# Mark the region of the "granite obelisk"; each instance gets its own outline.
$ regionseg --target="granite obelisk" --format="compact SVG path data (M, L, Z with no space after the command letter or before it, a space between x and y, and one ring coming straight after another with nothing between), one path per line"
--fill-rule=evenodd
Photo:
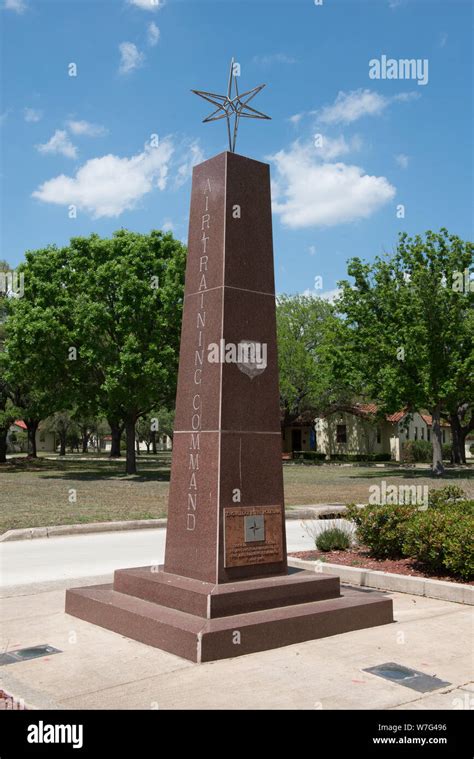
M285 541L281 446L269 166L228 151L199 165L194 169L188 252L169 507L165 571L213 583L287 572Z

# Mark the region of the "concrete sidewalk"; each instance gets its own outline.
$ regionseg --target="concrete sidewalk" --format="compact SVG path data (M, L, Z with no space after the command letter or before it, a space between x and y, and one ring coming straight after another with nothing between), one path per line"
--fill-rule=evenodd
M55 582L29 587L4 589L0 605L2 651L48 643L63 653L0 667L0 687L34 707L46 708L87 709L225 709L462 709L474 708L472 645L472 610L464 605L392 592L396 623L222 661L197 665L64 614L65 587L111 581L109 576ZM423 694L362 671L365 668L392 661L436 676L452 684L432 693Z

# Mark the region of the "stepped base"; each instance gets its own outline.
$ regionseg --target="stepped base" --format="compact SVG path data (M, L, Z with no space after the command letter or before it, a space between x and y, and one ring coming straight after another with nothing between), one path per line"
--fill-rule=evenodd
M158 571L154 573L148 568L117 570L114 585L102 585L71 589L66 592L66 612L72 615L123 635L198 663L242 655L393 622L392 600L374 591L347 589L340 595L338 578L302 571L287 575L216 586Z

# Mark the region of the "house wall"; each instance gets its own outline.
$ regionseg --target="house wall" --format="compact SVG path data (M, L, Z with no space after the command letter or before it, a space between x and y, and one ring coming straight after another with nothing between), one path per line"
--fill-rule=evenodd
M390 440L392 431L391 425L384 421L376 424L349 412L335 412L330 415L316 420L316 438L317 450L330 456L337 454L369 454L383 453L390 454L391 450ZM345 425L346 433L346 443L338 441L338 425Z
M377 423L372 422L365 418L349 412L335 412L315 420L316 438L316 450L330 456L340 454L389 454L393 460L400 461L401 456L402 444L408 440L431 440L431 429L419 413L415 412L409 422L403 420L397 424L384 420ZM285 429L283 452L291 452L291 426ZM442 426L443 443L451 444L451 428ZM307 435L302 434L302 450L310 450L309 428L298 428L309 431ZM338 441L338 425L346 425L346 443ZM474 456L468 450L472 440L466 446L466 457L469 453L469 460L474 460Z
M470 453L470 447L474 445L474 437L471 437L466 439L465 444L466 462L469 462L474 461L474 453Z
M36 444L38 452L55 452L57 443L56 436L54 432L49 432L38 430L36 434Z
M157 450L172 450L172 440L168 436L165 435L157 437ZM101 442L101 451L106 452L110 452L111 448L111 440L109 439L106 440L102 439ZM145 442L139 442L139 450L147 453L147 447ZM124 441L124 438L121 439ZM150 450L151 452L151 445Z
M426 423L418 412L414 412L413 417L407 425L406 420L398 423L399 437L401 443L405 442L408 440L427 440L431 442L431 428ZM449 427L442 426L442 432L443 444L451 444L451 431Z

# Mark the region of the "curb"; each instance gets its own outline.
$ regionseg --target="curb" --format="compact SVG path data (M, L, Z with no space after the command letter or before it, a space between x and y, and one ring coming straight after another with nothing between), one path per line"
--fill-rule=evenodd
M319 561L300 559L289 555L288 560L289 566L326 574L338 576L342 583L386 591L404 593L469 605L474 605L474 586L427 578L410 576L323 562Z
M56 537L79 534L89 534L107 532L135 530L154 528L165 528L167 524L167 519L150 519L148 520L137 520L95 523L28 528L10 530L0 535L0 542L5 542L34 539Z
M0 535L0 542L5 542L83 534L159 528L164 528L167 524L167 518L156 519L121 521L104 522L96 523L25 528L9 530ZM299 506L285 512L285 519L291 519L339 518L347 510L343 504L317 504L306 506Z

